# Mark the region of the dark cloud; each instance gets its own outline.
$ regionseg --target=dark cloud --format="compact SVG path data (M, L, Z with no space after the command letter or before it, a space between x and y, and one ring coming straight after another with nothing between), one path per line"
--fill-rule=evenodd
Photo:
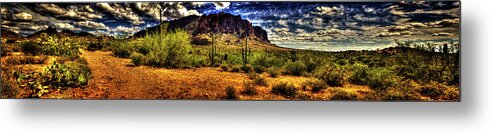
M162 11L162 19L167 21L181 18L186 16L208 14L223 12L239 15L243 18L266 30L272 43L285 43L289 42L308 43L314 42L324 43L336 41L343 42L353 41L358 42L376 42L382 40L405 39L419 39L423 40L442 39L458 39L459 33L460 2L440 2L417 1L413 2L392 2L388 3L380 2L361 3L307 2L167 2L157 3L149 2L127 3L95 3L73 4L15 4L11 3L3 4L0 10L2 17L2 27L25 35L50 26L60 29L65 29L77 31L86 31L96 34L132 34L147 27L157 25L160 18L159 12Z

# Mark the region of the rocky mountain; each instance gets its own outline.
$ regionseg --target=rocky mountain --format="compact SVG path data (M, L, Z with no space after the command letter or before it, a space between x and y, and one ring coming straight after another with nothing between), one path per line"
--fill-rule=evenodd
M247 35L251 37L256 38L267 44L271 44L268 39L267 32L260 27L256 26L252 26L252 23L247 20L243 20L241 17L226 13L221 13L217 14L213 14L200 16L189 16L178 19L173 21L165 22L165 23L169 24L169 30L173 30L179 28L189 32L194 36L202 34L215 33L233 34L238 36L242 38ZM135 37L141 37L145 36L147 32L151 33L155 32L159 30L159 26L154 26L156 27L151 27L144 30L138 32L133 35Z
M59 31L55 28L51 27L46 28L48 29L41 30L30 35L26 37L31 38L36 38L40 36L41 34L46 33L48 35L57 35L61 36L78 37L95 37L95 35L83 31L78 33L68 30L63 30Z

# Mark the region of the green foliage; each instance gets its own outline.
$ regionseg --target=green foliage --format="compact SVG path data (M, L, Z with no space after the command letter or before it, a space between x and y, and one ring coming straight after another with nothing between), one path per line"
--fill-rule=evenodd
M419 86L415 81L411 80L406 80L399 83L396 86L389 89L384 92L383 91L382 100L395 101L404 101L402 100L411 101L421 100L417 91L419 87Z
M254 73L250 73L249 75L250 79L252 79L255 84L258 85L263 86L267 86L268 84L266 78L260 75L261 74Z
M272 68L268 68L267 71L270 76L270 77L274 77L275 78L279 76L280 75L280 71L276 68L274 67L270 67Z
M12 56L5 59L6 64L11 65L31 64L44 64L45 62L48 58L47 56Z
M282 95L288 97L293 97L297 95L298 93L298 88L294 86L295 85L285 82L280 82L280 83L273 86L271 92L275 94Z
M245 72L246 73L253 72L254 71L253 67L249 64L247 64L242 66L241 67L241 71Z
M163 30L159 33L147 35L144 39L143 44L137 45L138 50L146 53L147 64L149 65L160 66L170 68L180 68L194 66L202 66L204 62L202 58L192 55L193 52L191 47L190 36L186 31L179 29L172 32L168 32Z
M86 64L80 62L76 63L77 62L71 62L65 65L60 63L54 62L51 66L47 67L43 73L43 75L46 78L49 85L56 87L54 88L63 87L80 87L85 86L87 85L90 78L91 71L90 70Z
M28 42L21 44L21 48L24 53L31 55L37 55L43 52L43 48L39 44L32 42Z
M293 75L295 76L299 76L303 75L304 71L305 73L306 67L301 61L297 61L293 62L290 61L288 62L284 65L286 75L287 74Z
M87 50L91 51L100 50L103 48L104 48L105 45L103 43L99 42L89 42L87 46Z
M139 66L145 63L145 57L144 55L140 53L135 52L131 54L130 57L132 61L133 64L137 66Z
M315 93L325 89L328 87L325 82L324 82L320 80L309 80L305 82L304 82L302 86L300 87L304 90L310 90Z
M334 89L332 93L332 98L331 96L330 100L358 100L358 95L354 92L348 91L341 89Z
M246 95L257 95L258 93L258 91L255 85L251 82L244 82L243 85L243 91L242 93Z
M384 68L376 68L374 69L368 70L366 73L367 77L364 79L362 79L362 83L363 82L370 87L376 90L377 91L381 91L389 88L396 85L399 81L400 78L396 75L395 76L394 72L388 69Z
M253 66L254 71L257 73L262 73L266 71L266 68L262 66Z
M241 68L237 65L235 65L231 68L231 72L239 72Z
M115 40L112 45L112 50L114 55L118 57L124 58L128 58L133 52L133 49L129 43L123 40L119 40L117 41Z
M1 83L0 94L0 98L16 98L16 94L17 95L19 90L20 90L18 83L16 80L16 78L13 78L14 76L15 71L11 70L2 70L1 75L1 80L0 85Z
M237 92L236 93L236 88L235 88L232 86L227 86L225 90L226 90L226 99L230 99L233 100L238 99Z
M221 71L228 71L229 69L230 68L226 65L222 65L219 67L223 70Z
M348 79L348 73L345 69L340 66L336 64L326 64L326 65L321 67L316 70L315 75L317 78L323 81L327 84L331 86L343 86L343 84L347 83Z

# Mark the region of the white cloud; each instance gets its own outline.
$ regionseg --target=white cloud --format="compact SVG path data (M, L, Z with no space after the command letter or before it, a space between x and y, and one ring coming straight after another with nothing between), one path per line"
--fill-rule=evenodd
M323 6L319 6L315 8L311 13L312 14L323 16L339 16L344 15L344 8L343 6L339 7L334 6L332 7Z
M19 20L28 21L33 19L33 16L31 14L24 12L19 12L21 13L16 13L13 17L14 20Z
M214 2L214 3L216 10L221 10L229 8L230 4L230 2Z
M112 6L107 3L98 3L95 5L103 9L107 12L111 13L115 16L120 18L124 18L125 19L130 20L131 23L137 25L142 24L144 23L138 15L133 12L132 12L130 8L126 8L121 6L117 4L114 4L114 6Z
M38 8L39 7L44 10L57 15L62 15L66 13L67 11L54 4L38 4Z
M91 21L81 21L79 22L75 22L76 25L86 28L94 29L103 30L108 30L108 26L107 28L106 25L104 23L100 23Z

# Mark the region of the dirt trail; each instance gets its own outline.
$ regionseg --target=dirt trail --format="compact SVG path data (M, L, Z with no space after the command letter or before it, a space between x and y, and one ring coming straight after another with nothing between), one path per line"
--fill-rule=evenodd
M225 97L225 93L224 88L229 85L236 86L240 86L247 77L245 74L237 73L222 72L217 68L180 69L174 69L156 68L144 66L133 66L130 59L117 58L111 55L111 52L101 51L81 51L81 57L86 59L90 68L91 68L93 77L89 86L86 91L89 95L97 93L102 95L98 95L82 96L85 98L122 99L219 99Z

